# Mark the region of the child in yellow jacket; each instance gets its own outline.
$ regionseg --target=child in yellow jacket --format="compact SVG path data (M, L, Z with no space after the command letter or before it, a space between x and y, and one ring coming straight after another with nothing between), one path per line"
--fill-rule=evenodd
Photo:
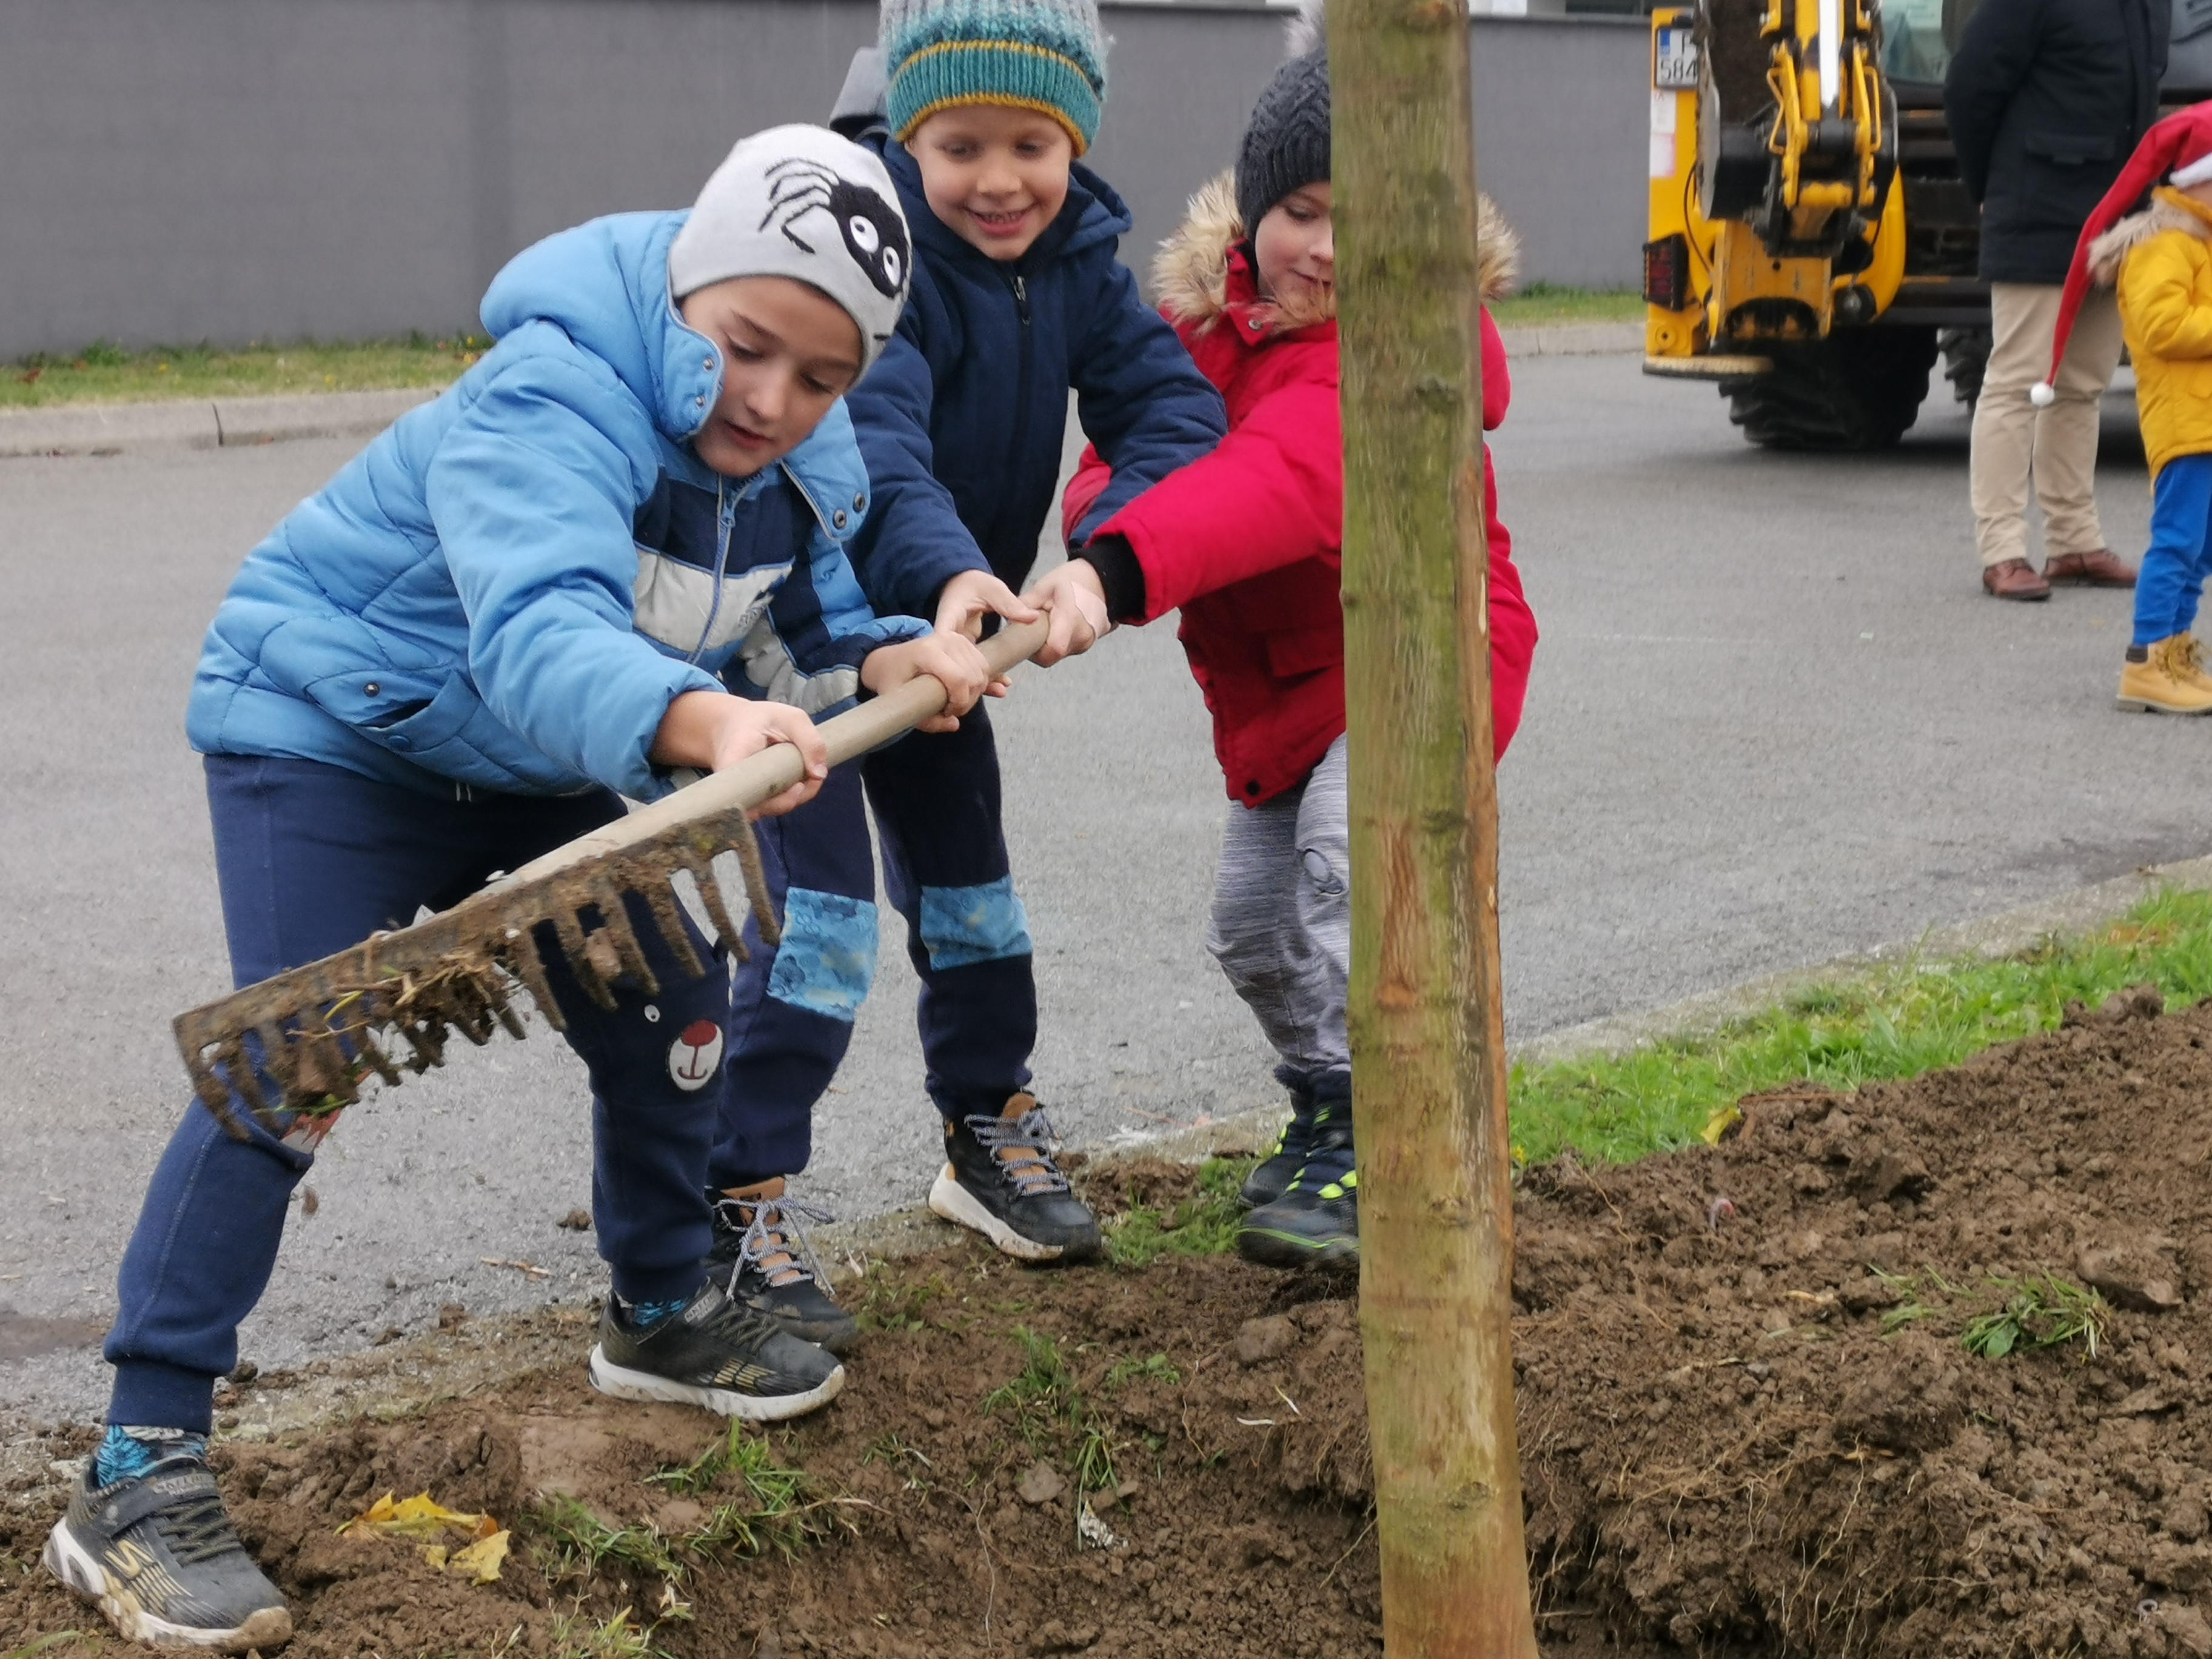
M2053 371L2076 308L2090 282L2116 285L2124 334L2136 371L2139 419L2153 482L2154 503L2150 541L2136 586L2134 629L2119 681L2118 707L2123 710L2185 714L2212 714L2212 677L2205 672L2202 646L2191 631L2205 578L2212 573L2212 102L2191 106L2154 125L2082 232L2063 295ZM2162 178L2145 210L2130 213L2148 187ZM2048 384L2033 389L2037 403L2047 402Z

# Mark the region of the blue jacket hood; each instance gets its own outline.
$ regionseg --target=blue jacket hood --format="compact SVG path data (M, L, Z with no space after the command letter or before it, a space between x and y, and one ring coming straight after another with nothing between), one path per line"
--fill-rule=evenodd
M604 217L547 238L519 253L494 277L479 313L489 333L501 339L532 321L549 322L608 367L653 414L658 428L672 441L684 442L700 429L720 392L720 355L712 342L682 322L668 290L668 247L689 216L687 212L638 212Z
M688 447L720 391L720 354L677 316L667 297L666 252L682 214L605 218L538 244L501 272L482 308L498 343L438 398L404 415L280 524L242 565L210 628L187 717L188 734L203 752L277 755L325 762L410 787L564 794L595 783L647 799L669 787L649 748L672 697L719 684L823 714L858 693L860 664L881 644L927 631L922 621L871 616L844 551L874 504L848 413L841 401L781 463L741 481L718 477Z

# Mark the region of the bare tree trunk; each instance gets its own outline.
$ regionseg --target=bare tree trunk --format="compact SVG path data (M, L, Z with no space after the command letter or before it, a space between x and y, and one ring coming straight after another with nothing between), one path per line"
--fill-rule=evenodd
M1352 914L1351 1016L1358 1140L1362 1322L1376 1492L1385 1648L1391 1659L1534 1659L1516 1436L1510 1342L1510 1200L1496 894L1497 832L1482 476L1480 307L1468 24L1462 0L1328 0L1346 480L1342 588L1346 633Z

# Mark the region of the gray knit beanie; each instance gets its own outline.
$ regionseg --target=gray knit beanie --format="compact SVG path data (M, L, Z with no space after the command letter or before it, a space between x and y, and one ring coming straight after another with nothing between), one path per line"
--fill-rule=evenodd
M1293 46L1304 48L1279 69L1256 104L1243 139L1234 173L1236 203L1247 234L1254 231L1263 216L1292 191L1331 177L1330 102L1326 45L1316 26L1292 35Z
M738 276L771 275L793 278L818 289L851 314L862 336L864 373L889 343L907 295L912 263L910 234L888 173L877 155L822 127L794 124L767 130L740 141L711 176L669 251L670 293L677 301L711 283Z

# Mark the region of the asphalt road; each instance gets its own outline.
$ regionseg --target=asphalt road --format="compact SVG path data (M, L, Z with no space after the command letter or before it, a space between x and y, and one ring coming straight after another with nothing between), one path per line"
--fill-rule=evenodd
M1522 732L1501 775L1508 1027L1521 1037L1892 939L2212 847L2203 796L2212 727L2115 714L2109 702L2130 617L2126 595L2066 592L2045 606L1998 605L1979 595L1965 500L1965 419L1941 400L1900 452L1878 459L1775 457L1743 445L1710 389L1644 380L1632 358L1559 358L1520 364L1514 413L1497 442L1503 503L1543 635ZM168 1018L228 986L198 763L183 744L180 713L203 628L243 550L343 460L349 445L306 442L187 455L0 461L0 1409L29 1416L95 1411L105 1395L94 1343L112 1306L112 1274L147 1176L185 1098ZM1267 1054L1200 942L1224 799L1200 706L1166 629L1119 635L1091 659L1026 678L1000 716L1017 873L1037 943L1044 1016L1038 1086L1072 1140L1091 1145L1267 1103ZM604 1281L591 1242L554 1224L588 1196L588 1142L580 1067L544 1034L481 1052L348 1117L311 1176L317 1212L295 1217L270 1292L245 1334L245 1352L267 1367L422 1327L453 1300L480 1311L592 1294ZM898 922L889 921L878 991L861 1015L851 1062L817 1115L817 1157L799 1192L848 1216L916 1202L934 1167ZM2148 507L2125 400L2113 402L2100 488L2112 544L2139 550ZM536 1263L543 1280L481 1258Z

